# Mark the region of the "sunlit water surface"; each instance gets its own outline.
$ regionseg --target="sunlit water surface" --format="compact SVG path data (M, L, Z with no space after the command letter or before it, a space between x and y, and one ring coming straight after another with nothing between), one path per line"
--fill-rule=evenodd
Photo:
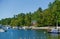
M60 34L55 34L47 33L46 31L42 30L26 30L20 29L22 30L14 29L8 29L7 32L0 32L0 39L60 39Z

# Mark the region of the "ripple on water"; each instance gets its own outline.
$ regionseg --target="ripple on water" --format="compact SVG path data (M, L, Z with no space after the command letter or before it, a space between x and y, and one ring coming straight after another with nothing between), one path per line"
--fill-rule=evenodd
M14 29L11 29L7 30L7 32L6 32L1 33L0 31L0 39L56 39L60 39L60 35L60 34L50 34L45 31L41 30L43 31L39 30L22 30L24 29L20 30ZM58 38L58 37L59 37L59 38Z

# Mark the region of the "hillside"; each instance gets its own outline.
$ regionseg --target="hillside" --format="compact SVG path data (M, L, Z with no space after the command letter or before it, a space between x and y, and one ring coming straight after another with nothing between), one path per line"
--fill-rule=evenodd
M25 14L23 13L17 14L19 15L15 15L11 18L7 18L3 19L0 20L0 24L5 25L18 26L33 26L31 25L38 26L49 26L47 25L51 26L55 26L56 24L60 25L60 1L59 0L55 0L53 3L49 3L48 8L44 10L43 11L41 7L37 8L39 9L37 10L33 13L30 12ZM34 23L35 23L35 24L34 25Z

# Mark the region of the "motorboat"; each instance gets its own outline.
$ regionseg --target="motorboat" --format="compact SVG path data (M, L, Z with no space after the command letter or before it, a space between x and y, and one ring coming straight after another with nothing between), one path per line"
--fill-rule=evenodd
M0 32L5 32L5 30L4 29L0 29Z
M47 32L49 33L60 34L60 30L57 28L54 28L50 29L51 30Z

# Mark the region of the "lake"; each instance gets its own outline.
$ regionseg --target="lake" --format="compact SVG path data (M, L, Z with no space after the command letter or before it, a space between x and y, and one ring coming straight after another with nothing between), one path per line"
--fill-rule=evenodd
M7 32L0 32L0 39L60 39L60 34L55 34L47 33L47 31L43 30L26 30L20 29L22 30L14 29L8 29Z

